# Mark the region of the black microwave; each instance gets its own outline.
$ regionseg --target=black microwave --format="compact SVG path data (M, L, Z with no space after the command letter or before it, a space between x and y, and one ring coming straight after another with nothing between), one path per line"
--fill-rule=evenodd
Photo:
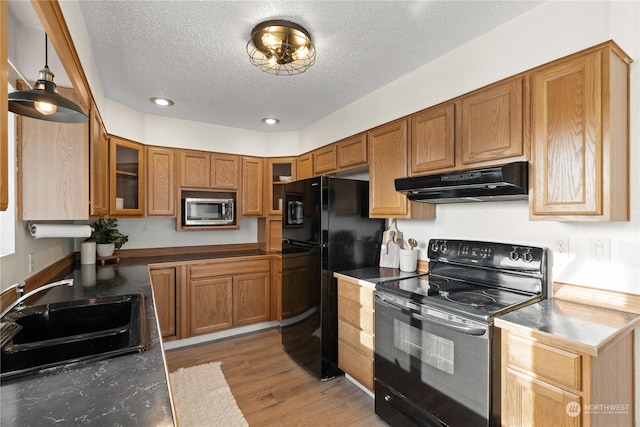
M235 224L234 207L234 199L198 198L182 198L182 225L187 226L231 225Z

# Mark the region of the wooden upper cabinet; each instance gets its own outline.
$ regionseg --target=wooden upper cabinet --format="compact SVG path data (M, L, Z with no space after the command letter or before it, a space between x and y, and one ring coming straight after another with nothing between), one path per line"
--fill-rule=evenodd
M8 206L8 89L8 70L7 59L8 55L7 36L7 23L8 17L7 6L7 2L2 1L0 4L0 211L5 211Z
M147 182L147 215L152 216L175 216L176 212L175 205L175 151L173 148L146 146Z
M629 220L629 202L628 165L629 143L628 127L629 107L629 68L630 58L613 43L613 41L600 46L540 68L531 73L533 167L531 177L533 184L533 194L530 211L532 219L607 221Z
M18 219L23 220L77 220L89 218L89 123L74 124L52 122L16 115L18 132ZM74 90L58 87L59 93L75 102L78 101Z
M239 156L231 154L211 153L211 159L210 172L211 176L210 185L211 189L216 189L237 190L239 186L238 184L240 175L240 165Z
M460 130L459 141L460 146L458 162L462 168L472 165L487 163L493 164L519 160L527 160L523 130L524 105L523 100L523 75L518 77L483 88L461 98L460 103L458 125Z
M367 136L366 132L358 134L336 142L338 169L342 170L360 167L367 166L368 162L367 140Z
M109 171L110 177L110 183L109 188L110 192L109 205L110 215L115 217L126 216L133 216L142 217L145 213L145 152L142 144L112 135L110 139Z
M311 152L302 155L297 158L297 179L300 180L309 178L313 177L313 156Z
M337 170L337 152L335 144L329 144L329 145L319 148L313 151L313 167L314 175L319 175L333 173Z
M455 167L455 103L451 102L444 105L433 107L411 116L410 172L412 176L425 174L429 172L446 170Z
M89 162L89 194L90 204L89 213L91 217L103 217L108 215L109 209L109 191L108 187L109 181L108 175L109 165L108 159L109 153L109 143L107 133L100 115L95 104L92 102L90 114Z
M369 216L373 218L435 218L435 205L423 203L410 203L405 196L395 190L395 179L408 176L408 119L401 119L376 128L368 132L370 190L369 197L370 203Z
M210 153L201 151L179 150L178 154L180 179L180 186L188 188L210 188L211 180L211 162Z
M266 214L280 216L282 212L282 208L284 204L284 187L287 183L286 178L281 182L280 177L290 177L290 181L296 181L296 157L278 157L265 159L265 190L264 188Z
M262 216L264 212L263 205L263 199L264 159L255 157L242 157L242 187L241 196L242 200L241 207L241 216Z
M239 186L240 172L240 160L239 156L231 154L214 153L192 150L179 150L178 159L179 163L180 187L184 188L203 189L237 190Z

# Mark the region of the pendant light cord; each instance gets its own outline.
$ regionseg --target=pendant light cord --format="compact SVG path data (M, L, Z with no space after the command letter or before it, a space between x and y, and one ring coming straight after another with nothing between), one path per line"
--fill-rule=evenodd
M46 31L45 34L45 68L48 68L48 37Z

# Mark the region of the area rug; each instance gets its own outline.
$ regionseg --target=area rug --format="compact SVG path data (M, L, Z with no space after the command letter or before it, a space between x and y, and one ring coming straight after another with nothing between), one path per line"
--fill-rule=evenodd
M249 426L239 408L220 368L221 362L213 362L187 368L181 368L169 375L177 420L177 424L181 427L221 426L228 427Z

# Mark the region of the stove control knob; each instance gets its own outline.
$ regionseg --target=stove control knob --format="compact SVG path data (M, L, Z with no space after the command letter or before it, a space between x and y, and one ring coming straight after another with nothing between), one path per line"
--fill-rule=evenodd
M440 248L442 252L442 253L446 253L448 251L448 247L446 242L443 242Z
M533 254L528 250L523 254L523 260L528 263L532 262L534 258Z
M509 254L509 259L512 261L516 261L520 258L520 254L518 253L516 249L513 249Z
M431 245L431 250L434 252L438 252L439 246L438 247L438 242L434 240Z

